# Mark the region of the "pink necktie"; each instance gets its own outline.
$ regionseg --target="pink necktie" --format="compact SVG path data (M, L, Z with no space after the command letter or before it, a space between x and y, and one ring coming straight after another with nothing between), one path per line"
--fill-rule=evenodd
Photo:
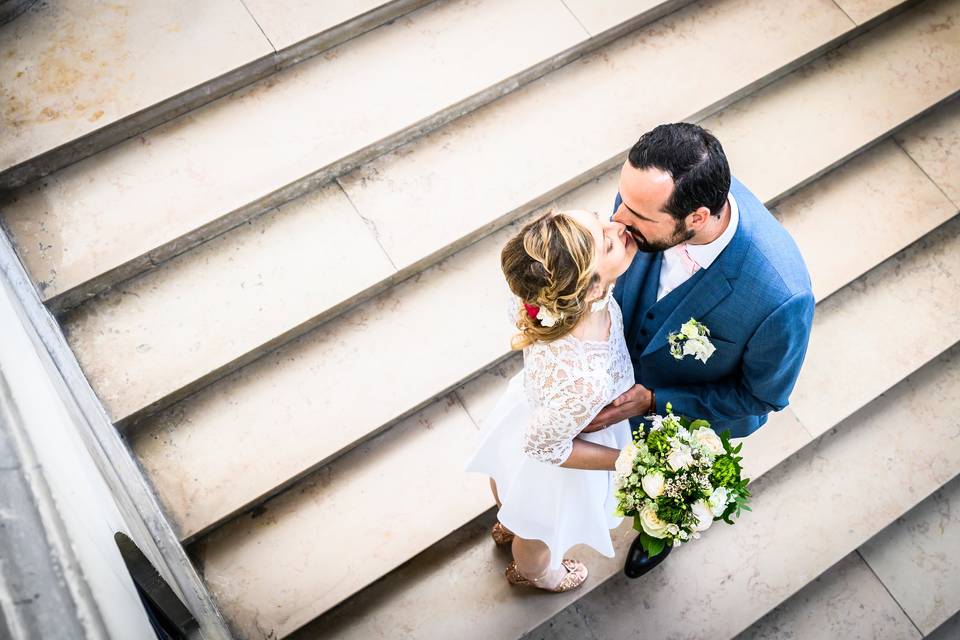
M677 252L681 259L681 262L691 275L697 272L700 268L700 267L691 257L688 252L686 243L682 243L676 246Z

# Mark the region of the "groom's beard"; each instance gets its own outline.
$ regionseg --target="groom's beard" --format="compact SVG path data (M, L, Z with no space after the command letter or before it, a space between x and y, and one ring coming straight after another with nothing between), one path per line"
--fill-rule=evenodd
M663 251L691 239L695 234L696 231L685 229L685 221L678 220L672 235L665 240L649 241L638 231L631 227L628 229L636 242L638 251L648 253L654 253Z

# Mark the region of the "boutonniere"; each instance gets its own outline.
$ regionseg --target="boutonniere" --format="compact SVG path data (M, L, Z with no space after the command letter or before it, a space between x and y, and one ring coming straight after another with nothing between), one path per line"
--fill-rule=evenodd
M681 360L688 355L693 355L696 360L706 363L716 348L709 340L710 330L702 323L692 318L682 325L679 332L671 333L667 336L671 354L676 360Z

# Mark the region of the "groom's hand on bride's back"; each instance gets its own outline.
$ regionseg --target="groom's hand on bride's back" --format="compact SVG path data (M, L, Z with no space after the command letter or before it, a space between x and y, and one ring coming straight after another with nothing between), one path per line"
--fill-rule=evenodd
M600 430L634 416L644 416L655 410L653 406L653 393L642 385L637 384L619 396L601 410L595 418L584 428L582 432L592 432Z

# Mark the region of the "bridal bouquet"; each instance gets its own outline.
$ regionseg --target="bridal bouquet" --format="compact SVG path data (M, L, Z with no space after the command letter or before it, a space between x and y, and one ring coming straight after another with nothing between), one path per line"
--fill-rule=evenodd
M641 544L649 557L657 556L669 542L673 547L698 537L717 519L733 524L732 516L739 516L742 510L749 510L747 485L750 479L742 478L741 457L737 455L743 445L731 446L728 431L718 435L704 419L693 420L673 414L671 405L667 404L667 416L648 416L652 426L649 432L640 434L621 453L616 463L615 479L618 516L633 516L635 529L639 531Z

